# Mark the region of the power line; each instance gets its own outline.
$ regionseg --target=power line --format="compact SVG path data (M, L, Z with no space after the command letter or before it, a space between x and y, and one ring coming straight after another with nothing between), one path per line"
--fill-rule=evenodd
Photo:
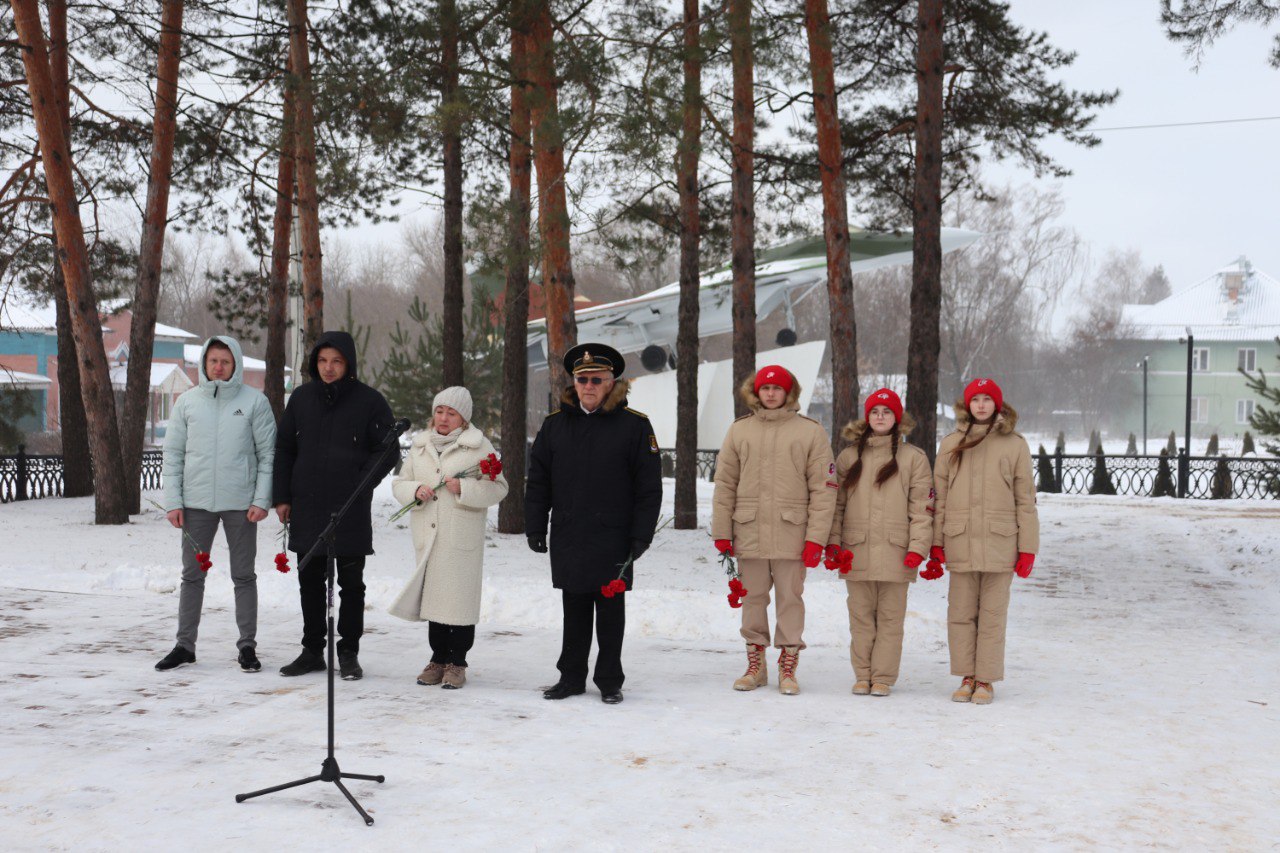
M1199 126L1257 122L1280 120L1280 116L1267 116L1263 117L1255 117L1215 120L1153 124L1096 128L1088 128L1086 132L1094 133L1101 132L1152 129Z

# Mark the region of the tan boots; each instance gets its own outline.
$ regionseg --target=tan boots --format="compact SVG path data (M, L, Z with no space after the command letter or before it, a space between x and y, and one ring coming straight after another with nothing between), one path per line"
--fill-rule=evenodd
M763 656L765 646L747 643L747 658L748 664L746 672L734 682L733 689L740 691L750 691L766 684L768 680L767 665Z
M960 686L952 695L952 701L957 702L970 702L973 697L975 686L975 679L971 676L965 676Z
M992 684L988 682L976 681L974 691L971 699L972 703L982 705L989 704L993 701L994 695L994 690Z
M417 684L425 686L436 686L441 684L445 673L445 665L434 662L430 662L417 678Z
M784 646L779 657L779 690L784 695L795 695L799 693L800 689L795 676L795 671L798 664L799 646Z

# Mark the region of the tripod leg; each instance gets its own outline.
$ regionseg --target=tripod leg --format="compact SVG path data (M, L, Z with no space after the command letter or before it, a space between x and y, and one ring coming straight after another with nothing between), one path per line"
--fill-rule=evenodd
M368 775L349 773L340 773L341 778L346 778L369 781L373 781L381 783L385 781L385 777L382 775Z
M314 775L309 777L245 794L238 794L234 797L237 803L241 803L248 799L275 792L323 780L320 775Z
M337 787L344 795L365 821L366 825L373 825L374 821L361 806L340 780L334 780L334 783Z

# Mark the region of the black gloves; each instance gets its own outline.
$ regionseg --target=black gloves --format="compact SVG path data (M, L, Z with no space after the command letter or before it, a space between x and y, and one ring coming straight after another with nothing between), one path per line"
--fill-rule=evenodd
M527 538L528 545L531 550L536 553L547 553L548 549L545 535L529 535Z
M643 541L633 539L631 543L631 554L633 561L638 559L649 549L649 543L641 542Z

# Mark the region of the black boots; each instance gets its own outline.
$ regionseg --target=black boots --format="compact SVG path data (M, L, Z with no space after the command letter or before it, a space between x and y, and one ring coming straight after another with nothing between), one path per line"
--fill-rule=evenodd
M243 672L257 672L261 670L261 663L257 657L254 649L246 647L240 650L238 657L238 662Z
M561 681L543 692L544 699L553 700L561 700L571 696L580 695L584 693L586 687L571 685Z
M340 675L343 680L353 681L361 679L363 675L363 671L358 661L358 657L356 652L346 651L338 651L338 658Z
M326 664L324 658L320 653L304 648L300 655L292 662L280 668L281 676L291 677L303 675L312 672L322 671L326 669Z

